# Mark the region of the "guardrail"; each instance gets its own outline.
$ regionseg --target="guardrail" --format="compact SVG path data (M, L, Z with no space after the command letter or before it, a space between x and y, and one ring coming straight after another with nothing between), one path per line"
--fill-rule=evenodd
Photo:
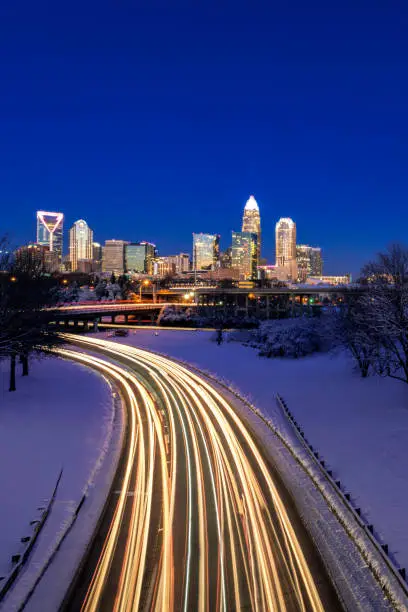
M23 566L26 562L44 525L49 515L54 502L60 481L63 473L63 469L61 469L51 497L47 505L42 512L40 519L31 522L30 524L34 524L34 529L31 536L23 537L21 541L27 544L21 553L13 555L12 559L16 564L5 579L5 581L0 590L0 602L3 599L15 581Z
M277 403L291 424L297 437L326 480L334 489L338 497L347 509L352 515L381 556L386 564L397 580L403 591L408 597L408 587L406 569L398 566L390 556L389 546L381 540L380 536L374 528L373 524L365 520L360 507L355 507L351 502L351 494L343 489L341 485L341 481L333 477L333 471L327 467L326 462L319 453L306 438L302 428L290 411L284 399L277 393L276 398Z

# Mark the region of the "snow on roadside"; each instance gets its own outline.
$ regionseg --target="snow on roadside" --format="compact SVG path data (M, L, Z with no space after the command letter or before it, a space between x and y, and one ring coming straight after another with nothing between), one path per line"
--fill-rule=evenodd
M112 425L112 401L110 388L102 377L85 367L53 357L32 360L30 376L26 378L17 377L17 392L8 393L8 363L2 362L2 373L0 423L0 449L1 454L0 481L2 500L0 507L0 563L1 575L6 575L11 570L11 555L21 550L20 538L30 533L29 523L36 514L36 510L51 495L59 470L63 467L64 471L54 506L26 566L3 604L2 609L12 610L18 608L18 599L12 592L19 592L19 598L30 585L31 576L39 570L57 536L70 518L95 467Z
M302 425L308 438L352 494L352 498L382 537L401 566L408 566L408 532L406 528L406 510L408 503L408 388L402 383L388 379L370 378L364 381L354 371L351 361L344 355L316 355L297 360L260 358L254 349L234 342L217 345L210 341L211 333L200 331L159 330L157 336L153 330L137 330L119 341L159 351L194 364L231 382L265 414L273 418L276 414L274 395L278 392L285 398L291 410Z

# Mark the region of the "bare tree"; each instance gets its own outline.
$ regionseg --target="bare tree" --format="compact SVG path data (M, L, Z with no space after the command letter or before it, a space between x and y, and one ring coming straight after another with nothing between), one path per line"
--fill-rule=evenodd
M375 365L377 372L408 383L408 249L399 244L395 244L390 246L387 252L378 254L377 260L366 265L363 269L363 275L367 282L367 290L360 300L360 311L357 317L357 323L366 329L368 340L377 343L377 357Z

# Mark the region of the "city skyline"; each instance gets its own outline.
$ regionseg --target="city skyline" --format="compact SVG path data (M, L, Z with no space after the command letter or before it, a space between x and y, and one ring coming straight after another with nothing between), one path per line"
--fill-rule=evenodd
M408 41L399 25L408 9L397 20L392 6L371 7L369 18L361 6L346 7L339 13L330 7L249 6L214 5L161 11L152 6L95 6L97 21L91 3L78 20L74 10L61 17L62 8L43 12L25 0L18 10L11 7L1 19L0 33L7 64L3 67L0 109L2 137L0 172L0 205L7 213L3 230L11 232L14 245L31 239L31 216L36 209L64 210L67 226L85 215L99 240L110 239L113 217L117 236L125 236L132 226L167 253L190 249L191 231L219 232L223 238L241 227L237 204L246 193L254 193L262 211L263 256L273 262L273 237L276 220L288 216L297 222L300 243L320 244L325 254L326 268L333 273L350 270L355 276L363 264L392 241L406 242L408 183L405 170L408 159L406 147L408 86L405 77L408 54ZM203 221L218 215L216 227L203 227ZM167 53L158 53L157 38Z
M249 267L255 271L249 275L254 278L256 269L261 263L271 265L275 265L282 268L282 261L279 265L277 229L281 221L293 223L290 218L282 218L276 223L274 240L275 246L274 263L260 257L261 228L260 209L253 195L250 195L244 206L242 220L242 232L232 231L232 237L227 247L222 244L220 234L212 235L204 233L192 233L193 241L190 260L194 269L194 242L198 236L206 236L212 239L216 237L217 243L217 255L215 260L223 267L220 261L220 257L222 253L233 248L234 242L239 235L250 237L252 231L255 242L255 254ZM68 246L66 255L62 247L64 239L62 229L62 223L65 217L63 212L55 212L37 211L36 215L37 221L37 227L36 236L41 238L47 225L44 219L47 215L52 219L56 218L56 229L61 221L59 241L59 246L65 259L69 260L71 272L77 270L78 262L94 259L93 254L94 235L92 230L84 219L80 219L74 222L68 232ZM145 240L134 241L121 238L110 238L105 240L105 245L111 243L123 243L123 249L126 245L141 245L148 244L152 246L154 254L153 258L159 256L169 257L169 255L159 251L155 245ZM135 271L133 267L126 264L126 255L124 251L123 256L123 268ZM296 278L297 274L294 268L289 275L290 278ZM296 223L294 223L295 232L294 237L294 243L296 247ZM294 259L296 260L296 249L294 249ZM175 250L180 252L178 245ZM43 240L38 243L45 244ZM320 252L322 247L317 247ZM32 244L29 240L26 244ZM235 259L239 259L236 254ZM248 276L248 271L244 274Z

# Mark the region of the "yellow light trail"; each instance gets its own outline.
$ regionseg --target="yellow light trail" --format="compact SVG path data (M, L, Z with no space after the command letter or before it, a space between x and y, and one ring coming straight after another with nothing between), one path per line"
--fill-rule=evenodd
M134 347L89 337L80 337L64 334L65 338L88 352L59 348L59 353L101 370L119 383L129 409L127 452L122 486L109 529L81 609L87 612L106 608L111 586L112 567L119 571L120 578L115 585L112 609L116 612L147 609L165 612L174 610L225 611L230 609L323 611L323 604L309 566L273 477L250 431L227 399L203 377L169 359Z

